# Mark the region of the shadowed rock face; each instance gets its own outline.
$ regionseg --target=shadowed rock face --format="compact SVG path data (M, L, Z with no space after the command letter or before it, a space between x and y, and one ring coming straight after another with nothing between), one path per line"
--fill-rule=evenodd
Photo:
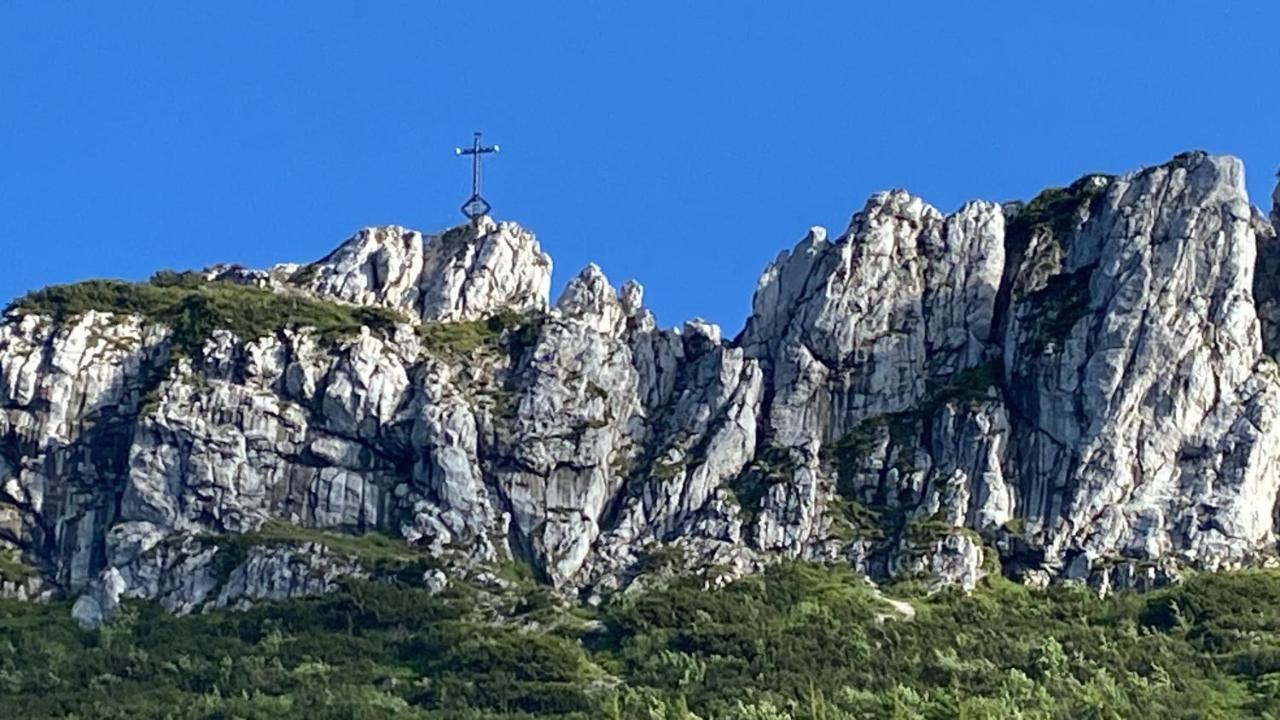
M1272 225L1248 204L1239 160L1193 153L1123 177L1091 176L1025 204L970 203L948 216L901 190L874 195L834 243L819 227L769 265L758 283L747 328L729 343L716 326L695 319L677 330L658 329L634 281L616 290L597 266L588 266L549 304L550 261L528 231L486 219L427 238L399 227L364 229L320 262L261 271L214 267L205 279L400 311L405 321L336 336L298 326L248 338L213 329L196 358L177 352L170 329L138 315L89 311L70 316L14 309L0 328L0 546L38 571L0 581L8 595L71 594L87 626L109 616L121 597L153 597L177 612L325 591L340 577L375 572L318 542L252 544L266 526L399 535L448 569L427 573L433 586L517 559L552 587L590 601L672 568L704 573L711 585L783 557L852 564L877 579L912 577L969 587L993 567L1029 583L1085 578L1099 588L1160 583L1185 566L1215 569L1257 562L1273 552L1280 471L1280 377L1274 363L1279 258Z

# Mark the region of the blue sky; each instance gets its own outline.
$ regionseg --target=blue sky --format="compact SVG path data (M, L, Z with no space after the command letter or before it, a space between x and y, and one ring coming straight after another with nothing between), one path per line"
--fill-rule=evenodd
M1125 172L1194 148L1239 155L1247 164L1253 201L1266 210L1280 158L1279 4L1259 2L803 2L306 2L83 2L7 0L0 4L0 299L43 285L95 277L144 278L157 268L190 268L227 260L254 266L318 258L363 225L398 223L431 232L457 223L457 207L467 194L468 165L451 152L478 128L504 148L486 172L486 194L499 216L532 228L556 262L556 291L588 261L597 261L616 284L634 276L665 326L703 315L736 334L746 316L755 279L768 261L818 223L838 234L871 192L903 186L947 212L971 198L1024 199L1090 171Z

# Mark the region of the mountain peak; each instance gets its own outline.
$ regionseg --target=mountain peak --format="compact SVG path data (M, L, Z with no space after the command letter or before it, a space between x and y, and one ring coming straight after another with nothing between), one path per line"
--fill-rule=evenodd
M541 248L533 234L514 223L497 223L486 215L436 235L424 236L420 232L394 225L362 229L321 260L302 267L293 276L290 282L320 296L361 304L387 307L424 321L454 321L479 319L501 310L540 311L547 308L552 264L550 258Z

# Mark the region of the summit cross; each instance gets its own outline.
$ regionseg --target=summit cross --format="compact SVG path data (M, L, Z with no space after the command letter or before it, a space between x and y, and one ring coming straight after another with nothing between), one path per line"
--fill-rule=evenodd
M474 220L489 213L491 206L480 194L481 176L481 156L485 154L496 153L500 150L498 145L486 147L481 144L481 132L474 132L473 145L469 148L455 148L455 154L459 156L468 155L472 156L472 193L470 197L460 208L462 213L470 219Z

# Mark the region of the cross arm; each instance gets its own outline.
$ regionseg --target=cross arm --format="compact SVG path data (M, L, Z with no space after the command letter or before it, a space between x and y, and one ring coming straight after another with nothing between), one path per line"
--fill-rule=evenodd
M496 153L500 150L498 144L490 147L462 148L455 148L455 154L460 155L470 155Z

